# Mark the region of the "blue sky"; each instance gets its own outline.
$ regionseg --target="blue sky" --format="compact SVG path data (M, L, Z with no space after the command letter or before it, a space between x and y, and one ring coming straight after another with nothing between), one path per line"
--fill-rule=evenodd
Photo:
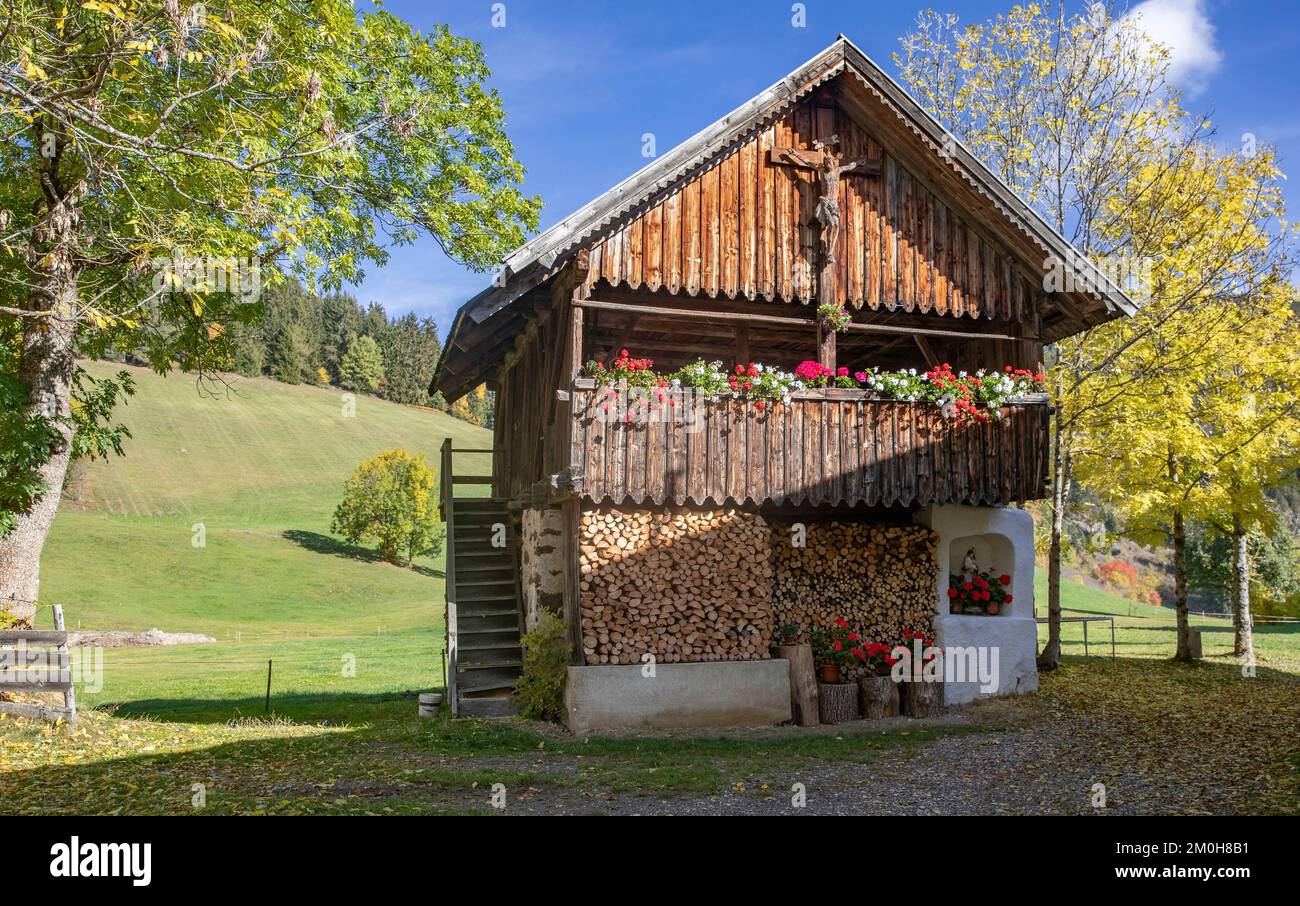
M957 13L965 21L983 20L1009 7L1011 2L806 0L806 27L793 27L790 0L659 0L647 2L584 0L505 0L505 27L492 25L494 0L389 0L384 6L421 30L442 23L482 44L506 110L508 131L528 172L526 189L543 197L543 229L643 166L642 134L653 133L660 154L771 84L844 33L892 74L891 55L923 6ZM1294 0L1149 0L1133 4L1149 32L1173 49L1173 74L1191 111L1212 117L1218 142L1236 147L1246 132L1279 149L1284 169L1300 170L1300 106L1297 77L1300 54L1300 4ZM372 270L354 291L361 302L380 301L393 315L411 311L436 318L445 335L457 307L489 282L446 258L429 238L396 250L386 267ZM1288 192L1291 210L1300 209L1300 179Z

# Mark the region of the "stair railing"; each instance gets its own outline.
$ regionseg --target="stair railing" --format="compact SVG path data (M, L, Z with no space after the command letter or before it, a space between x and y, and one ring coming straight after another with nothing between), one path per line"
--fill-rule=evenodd
M489 449L453 449L451 437L446 437L440 449L440 507L445 528L445 631L446 667L445 688L451 714L454 718L459 712L457 682L458 668L457 633L457 597L455 563L454 485L459 484L480 484L492 482L492 475L475 475L457 476L454 471L454 453L481 454L495 452Z
M445 528L445 611L444 615L446 662L445 688L451 716L455 717L458 713L457 674L458 670L456 601L454 508L452 504L454 480L452 439L448 437L444 439L441 449L441 471L440 506Z

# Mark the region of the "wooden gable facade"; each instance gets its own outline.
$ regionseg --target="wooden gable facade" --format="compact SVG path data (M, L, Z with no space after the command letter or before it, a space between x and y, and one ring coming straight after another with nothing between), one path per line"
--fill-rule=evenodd
M508 259L505 277L459 312L433 384L451 400L484 381L498 394L492 494L522 506L571 499L597 504L733 503L760 506L920 506L930 503L1005 504L1044 496L1048 408L1044 399L1021 400L992 425L960 426L925 405L876 400L864 391L809 391L784 404L756 408L727 398L697 408L697 424L612 421L599 389L582 376L583 363L629 348L666 371L700 358L731 364L756 360L790 370L804 358L856 368L918 368L946 361L959 369L1041 366L1043 345L1132 309L1122 293L1046 292L1043 278L1053 256L1065 258L1071 250L852 45L843 39L788 77L522 248ZM854 317L846 333L826 335L815 312L825 301L843 305ZM833 230L824 214L829 197L838 216ZM826 154L844 168L825 178Z

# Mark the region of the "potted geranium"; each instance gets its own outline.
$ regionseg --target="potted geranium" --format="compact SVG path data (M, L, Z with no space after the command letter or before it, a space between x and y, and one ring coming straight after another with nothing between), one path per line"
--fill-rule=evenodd
M1012 577L1006 574L996 575L986 570L965 575L951 575L948 593L951 614L994 615L1004 612L1014 599L1008 590Z
M818 667L818 675L821 683L834 684L841 682L843 666L850 663L854 660L853 650L857 640L857 634L850 631L846 620L837 617L832 627L819 628L811 633L811 642L815 661Z
M821 682L818 693L819 716L822 723L832 724L857 718L859 713L857 688L852 682L842 682L843 667L857 661L855 651L861 641L858 634L851 630L847 621L839 616L831 627L820 628L813 633L813 645L814 657L818 665Z
M890 674L893 666L898 661L893 656L891 646L885 643L863 642L854 651L859 662L866 670L866 674L860 677L858 682L864 719L879 719L899 715L900 694L897 685Z

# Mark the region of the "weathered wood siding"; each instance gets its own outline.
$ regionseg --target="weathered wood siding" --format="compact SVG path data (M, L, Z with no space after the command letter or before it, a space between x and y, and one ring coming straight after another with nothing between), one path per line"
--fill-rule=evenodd
M858 390L797 395L788 405L770 404L759 410L755 404L726 399L699 403L683 418L689 404L670 394L657 407L662 414L672 398L674 417L625 417L606 387L575 391L571 458L579 474L577 489L593 503L678 504L734 503L846 506L919 506L931 503L1006 504L1045 497L1048 406L1035 401L1005 407L1000 422L960 425L931 405L870 399Z
M879 161L879 175L849 175L840 181L841 230L837 245L833 298L852 307L1019 321L1033 317L1042 289L1029 270L966 215L949 207L842 110L808 99L773 124L735 146L682 183L661 193L639 215L592 245L588 281L692 295L804 302L817 298L817 225L814 214L818 188L814 171L769 164L770 150L788 147L811 149L814 141L838 136L844 158Z

